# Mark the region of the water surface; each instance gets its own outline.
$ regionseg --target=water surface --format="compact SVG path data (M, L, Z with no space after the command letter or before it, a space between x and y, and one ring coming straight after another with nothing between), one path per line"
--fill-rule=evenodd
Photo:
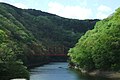
M68 63L66 62L54 62L56 63L51 63L40 67L36 67L36 68L30 70L30 80L109 80L109 79L98 77L94 78L96 77L92 77L84 75L79 72L68 68Z

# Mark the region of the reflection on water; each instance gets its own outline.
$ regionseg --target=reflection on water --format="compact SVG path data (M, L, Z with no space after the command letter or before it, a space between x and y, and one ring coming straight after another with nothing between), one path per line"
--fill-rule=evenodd
M110 80L108 79L107 79L99 77L95 78L83 75L81 73L74 70L69 69L67 65L69 64L65 62L57 62L55 63L50 63L50 64L39 67L37 67L33 69L30 70L30 80Z

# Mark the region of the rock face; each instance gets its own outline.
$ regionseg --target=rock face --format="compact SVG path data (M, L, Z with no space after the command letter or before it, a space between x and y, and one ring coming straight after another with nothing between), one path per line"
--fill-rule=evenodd
M113 79L118 80L120 79L120 73L119 72L109 71L102 71L97 70L93 71L86 73L92 76L97 76L109 78Z

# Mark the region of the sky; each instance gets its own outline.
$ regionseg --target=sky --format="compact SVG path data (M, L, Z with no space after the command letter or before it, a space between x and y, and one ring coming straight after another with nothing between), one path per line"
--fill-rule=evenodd
M58 15L62 17L74 19L83 19L81 20L86 19L103 19L111 15L116 9L120 7L120 0L0 0L0 2L3 2L8 3L15 6L19 8L26 9L33 9L40 10L46 12L47 12Z

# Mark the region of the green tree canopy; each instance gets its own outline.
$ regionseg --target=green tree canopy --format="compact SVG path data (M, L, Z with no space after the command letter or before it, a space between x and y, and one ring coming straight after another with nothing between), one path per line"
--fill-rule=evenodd
M119 17L120 13L120 8L118 9L117 9L115 13L111 16L110 16L107 18L101 21L97 22L97 24L96 24L94 29L92 30L87 31L85 35L80 38L78 42L75 46L76 47L74 47L69 50L69 54L68 54L70 57L72 62L79 65L79 67L80 67L87 70L97 69L108 70L120 70L120 15Z

